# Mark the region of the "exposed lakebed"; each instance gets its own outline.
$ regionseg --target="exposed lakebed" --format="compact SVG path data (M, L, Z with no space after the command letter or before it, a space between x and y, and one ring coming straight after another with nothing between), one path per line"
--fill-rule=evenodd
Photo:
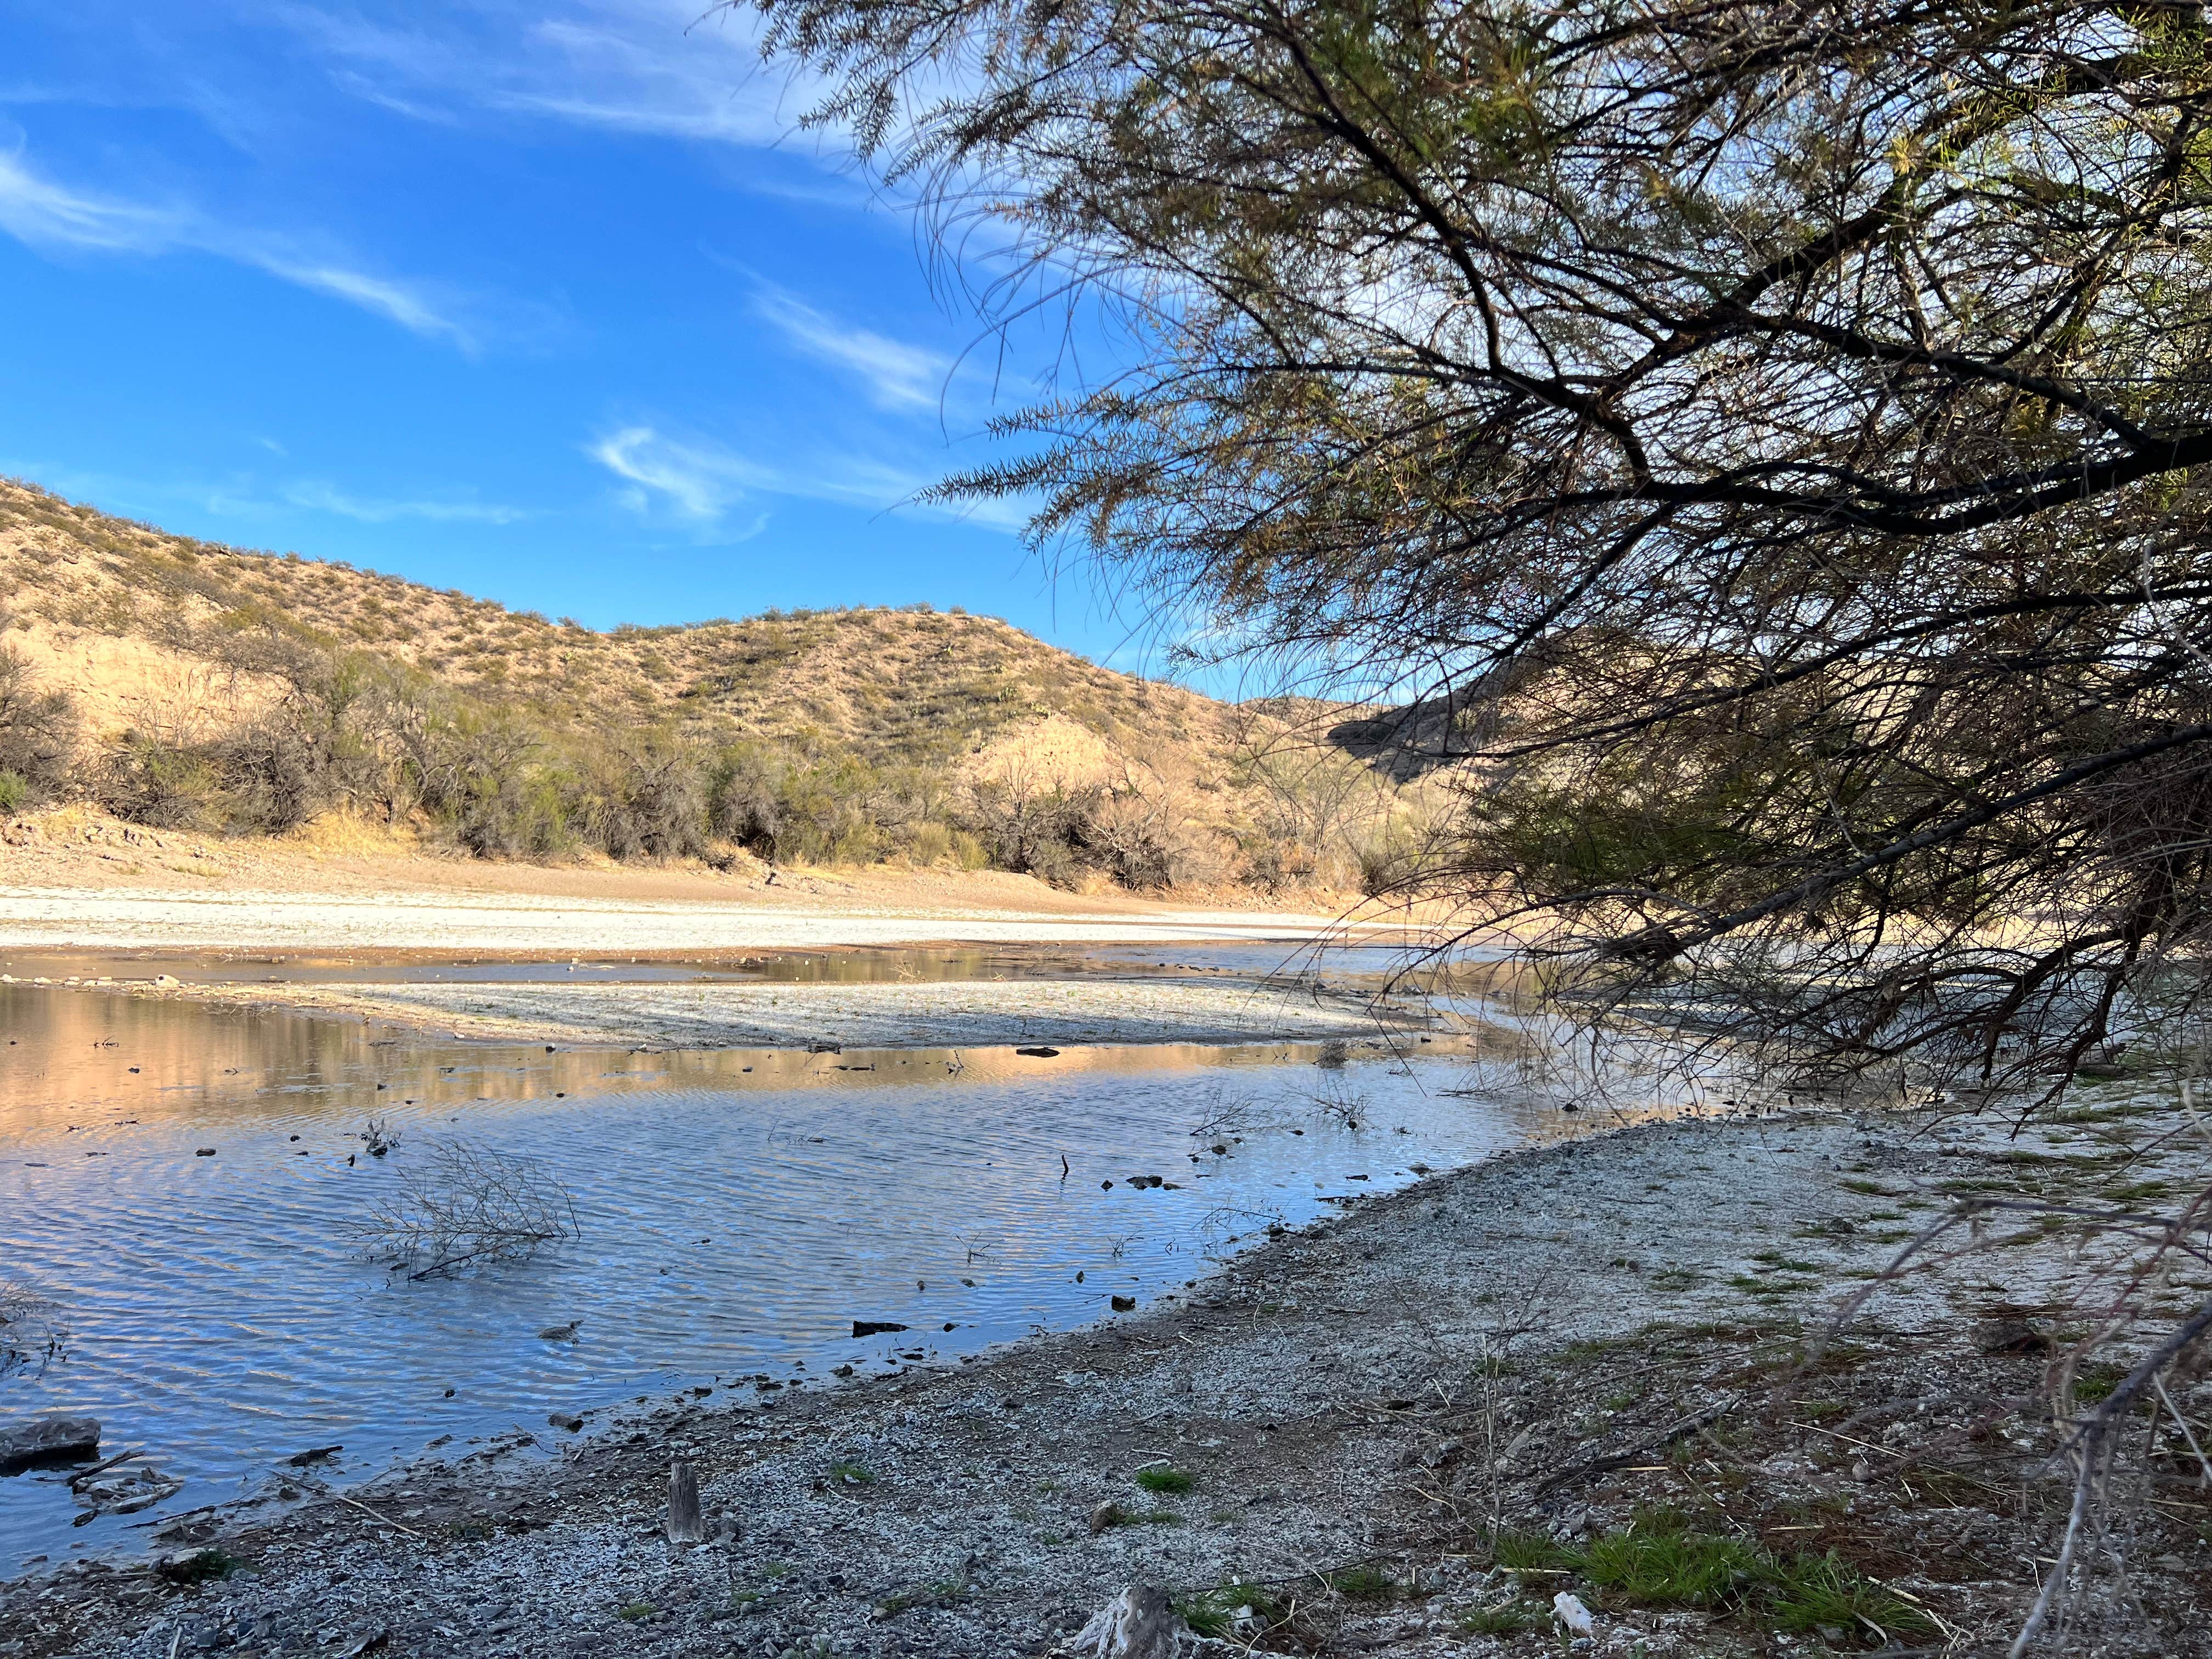
M991 1344L1110 1316L1113 1299L1176 1292L1244 1243L1366 1194L1581 1127L1527 1087L1516 1035L1501 1027L1444 1056L1408 1036L1365 1050L1308 1042L1090 1047L1032 1057L994 1048L655 1052L441 1042L362 1021L19 983L0 989L0 1261L58 1302L73 1333L61 1359L0 1381L0 1412L83 1411L103 1419L107 1452L136 1447L184 1486L164 1505L84 1525L65 1482L33 1474L0 1480L0 1565L139 1540L162 1515L302 1483L284 1460L308 1448L343 1444L320 1475L341 1483L448 1435L457 1443L520 1428L554 1443L548 1413L608 1413L640 1394L825 1386L834 1368L952 1363ZM538 1159L574 1194L583 1236L531 1261L457 1279L410 1283L367 1256L349 1229L444 1139ZM1182 963L1103 952L1057 971L1131 979L1196 967L1259 979L1282 952L1241 946ZM1018 978L1034 967L952 959L939 972ZM373 1115L398 1136L389 1157L370 1157L360 1135ZM855 1319L908 1328L856 1340ZM538 1334L574 1324L573 1342Z

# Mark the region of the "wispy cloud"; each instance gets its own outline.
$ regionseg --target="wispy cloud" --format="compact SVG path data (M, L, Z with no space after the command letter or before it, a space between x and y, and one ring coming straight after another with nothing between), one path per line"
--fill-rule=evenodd
M880 512L917 512L933 518L951 518L1009 532L1019 532L1028 516L1017 504L992 503L973 509L925 504L916 499L935 480L928 474L855 457L768 465L708 441L667 436L650 425L634 425L617 429L586 446L586 453L624 482L623 505L643 516L663 506L697 529L720 526L733 513L763 495L827 501Z
M305 483L286 487L283 498L292 506L329 513L364 523L380 524L408 520L441 523L512 524L535 516L528 510L495 503L438 499L370 500L343 492L324 483Z
M137 201L70 187L35 173L19 149L0 152L0 231L36 248L150 256L182 252L204 252L258 269L280 280L355 305L425 337L446 337L465 349L474 349L475 336L456 319L445 297L425 285L362 270L331 255L302 246L297 239L225 227L190 206Z
M763 283L756 296L755 312L799 352L844 370L859 380L877 407L890 410L927 408L937 404L952 367L951 359L935 351L895 340L879 333L834 319L785 290Z
M395 111L426 119L449 119L455 106L531 114L582 125L752 148L776 145L790 136L806 100L789 94L787 76L763 69L750 28L737 16L683 0L558 0L543 9L498 3L464 12L429 13L404 29L310 4L286 8L285 19L341 65L333 77L349 90Z
M41 246L64 246L112 252L151 252L186 244L187 217L173 210L106 198L67 189L35 175L17 152L0 152L0 228L24 243Z
M715 447L668 439L649 426L629 426L602 437L587 447L589 455L633 487L623 497L634 511L648 512L656 500L665 500L682 517L701 524L716 523L751 494L772 487L770 475L739 457Z

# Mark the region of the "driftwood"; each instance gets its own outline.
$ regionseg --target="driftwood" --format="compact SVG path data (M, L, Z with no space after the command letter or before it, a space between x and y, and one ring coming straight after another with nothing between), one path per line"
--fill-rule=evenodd
M706 1536L695 1472L688 1462L679 1459L672 1462L666 1529L670 1541L679 1543L703 1542Z
M1188 1646L1190 1632L1187 1625L1175 1612L1165 1591L1152 1585L1129 1586L1093 1617L1074 1638L1071 1650L1081 1659L1176 1659Z
M543 1246L581 1237L574 1202L567 1188L535 1161L453 1141L430 1145L422 1167L402 1176L398 1194L378 1203L354 1230L368 1248L386 1255L413 1281L452 1274L489 1262L525 1261Z

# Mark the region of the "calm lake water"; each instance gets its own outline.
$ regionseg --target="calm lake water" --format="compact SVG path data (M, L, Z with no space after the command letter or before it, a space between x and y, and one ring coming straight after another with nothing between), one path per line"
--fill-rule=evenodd
M160 1509L81 1526L67 1485L48 1475L0 1479L0 1565L148 1540L148 1521L265 1489L292 1453L342 1443L331 1477L352 1480L447 1434L459 1442L651 1394L702 1385L754 1392L754 1377L827 1379L830 1366L944 1362L1002 1340L1107 1317L1115 1294L1152 1300L1284 1224L1505 1148L1594 1127L1540 1103L1503 1029L1486 1054L1327 1066L1316 1047L1091 1048L1032 1060L1006 1050L653 1053L392 1041L356 1022L134 1000L100 990L14 984L0 992L0 1275L30 1281L62 1306L73 1334L58 1363L0 1380L0 1412L83 1411L103 1420L106 1451L139 1447L185 1487ZM573 1193L583 1236L529 1262L459 1279L410 1283L364 1255L349 1230L444 1140L537 1159ZM1185 951L1171 961L1156 948L1073 964L1095 973L1264 971L1280 953ZM917 952L851 953L821 977L910 976ZM1033 960L980 963L940 951L932 977L1030 972ZM398 1133L398 1151L372 1158L359 1137L372 1115ZM854 1340L854 1319L902 1322L908 1333ZM159 971L144 963L40 969L47 974ZM545 1341L538 1332L575 1322L578 1340Z

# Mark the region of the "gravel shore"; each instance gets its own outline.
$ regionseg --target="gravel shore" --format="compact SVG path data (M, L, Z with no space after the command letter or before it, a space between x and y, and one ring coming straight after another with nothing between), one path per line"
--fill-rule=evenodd
M957 1659L1048 1654L1125 1584L1161 1583L1217 1638L1207 1650L1423 1656L1559 1653L1548 1598L1571 1586L1599 1611L1585 1651L1640 1656L2003 1651L2061 1519L2068 1484L2044 1465L2055 1438L2036 1341L1991 1342L1991 1321L2051 1330L2098 1295L2116 1260L2028 1225L1885 1285L1847 1333L1829 1323L1959 1192L2032 1179L2046 1195L2201 1172L2192 1142L2140 1150L2180 1124L2140 1101L2013 1139L2002 1123L1838 1112L1652 1124L1441 1176L1255 1249L1185 1292L1087 1331L851 1382L768 1377L594 1414L581 1436L533 1425L321 1498L309 1473L276 1471L303 1503L191 1516L165 1529L170 1578L135 1565L76 1564L0 1588L0 1653L24 1656L199 1653L454 1656L927 1655ZM2130 1577L2085 1599L2055 1652L2203 1655L2212 1563L2193 1467L2145 1462L2146 1502L2114 1536ZM1609 1579L1600 1543L1695 1525L1754 1565L1700 1600ZM696 1467L713 1540L676 1547L660 1532L671 1459ZM2212 1391L2200 1382L2179 1407L2202 1423Z

